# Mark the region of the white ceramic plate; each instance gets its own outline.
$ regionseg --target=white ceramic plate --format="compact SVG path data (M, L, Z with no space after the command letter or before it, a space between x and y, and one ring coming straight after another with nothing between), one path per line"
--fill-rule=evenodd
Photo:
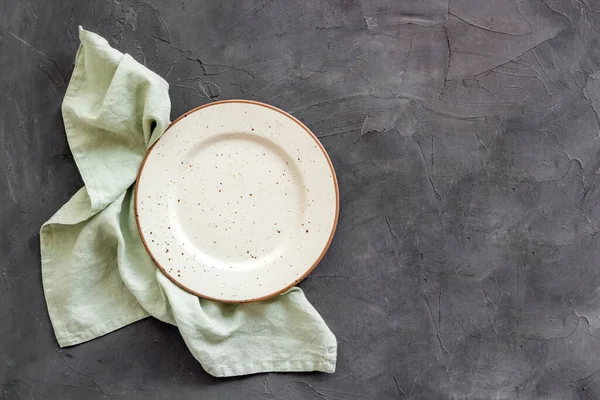
M322 258L330 243L336 226L339 206L337 182L332 164L323 147L307 127L290 115L274 107L262 103L240 100L231 100L212 103L192 110L173 122L165 133L148 152L140 170L136 186L136 217L142 240L158 267L172 280L184 289L199 296L225 302L244 302L260 300L276 295L295 285L310 273Z

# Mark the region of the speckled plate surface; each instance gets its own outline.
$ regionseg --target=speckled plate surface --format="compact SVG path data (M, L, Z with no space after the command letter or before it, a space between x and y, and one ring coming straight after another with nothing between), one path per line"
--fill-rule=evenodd
M245 302L265 299L285 291L307 276L322 258L332 239L338 217L339 195L334 169L323 147L309 129L289 114L266 104L242 100L233 100L212 103L192 110L175 121L149 151L141 167L136 186L135 204L138 227L145 246L159 268L173 281L187 291L203 297L226 302Z

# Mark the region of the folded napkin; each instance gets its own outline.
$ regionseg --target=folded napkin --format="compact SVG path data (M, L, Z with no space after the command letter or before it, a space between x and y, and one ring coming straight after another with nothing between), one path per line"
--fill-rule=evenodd
M42 227L40 235L43 284L48 309L56 337L61 348L93 339L149 316L177 326L191 352L209 374L221 377L265 372L302 371L334 372L337 345L335 337L298 287L267 301L237 305L224 304L199 298L180 289L158 270L142 244L134 218L132 185L147 149L162 134L169 124L170 104L167 82L129 56L111 48L104 38L79 28L81 44L77 54L75 66L62 106L62 111L68 142L85 185Z

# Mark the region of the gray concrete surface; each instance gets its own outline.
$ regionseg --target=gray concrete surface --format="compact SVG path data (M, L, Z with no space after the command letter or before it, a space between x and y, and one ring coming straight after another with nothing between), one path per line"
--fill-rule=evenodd
M0 397L4 399L318 399L600 399L600 118L600 0L334 0L179 1L0 1L0 6L0 356ZM53 336L41 288L38 228L82 185L66 142L59 108L78 48L77 25L104 35L117 49L127 52L169 81L174 116L215 99L244 98L267 102L294 113L320 137L336 165L341 191L341 213L337 235L324 261L301 286L339 339L339 360L336 374L270 374L218 380L207 375L188 352L176 329L149 318L99 339L71 348L59 349Z

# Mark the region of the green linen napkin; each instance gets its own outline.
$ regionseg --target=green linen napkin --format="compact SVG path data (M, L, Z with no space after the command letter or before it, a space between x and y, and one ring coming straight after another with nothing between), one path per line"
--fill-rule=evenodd
M68 142L85 185L42 227L40 233L43 285L49 313L59 346L70 346L93 339L149 316L177 326L190 351L208 373L221 377L265 372L302 371L334 372L337 352L337 340L298 287L267 301L238 305L224 304L199 298L180 289L159 271L147 253L138 234L133 211L133 183L147 148L164 132L169 123L170 105L167 82L129 56L111 48L104 38L79 28L81 44L77 54L75 68L62 105L62 111Z

